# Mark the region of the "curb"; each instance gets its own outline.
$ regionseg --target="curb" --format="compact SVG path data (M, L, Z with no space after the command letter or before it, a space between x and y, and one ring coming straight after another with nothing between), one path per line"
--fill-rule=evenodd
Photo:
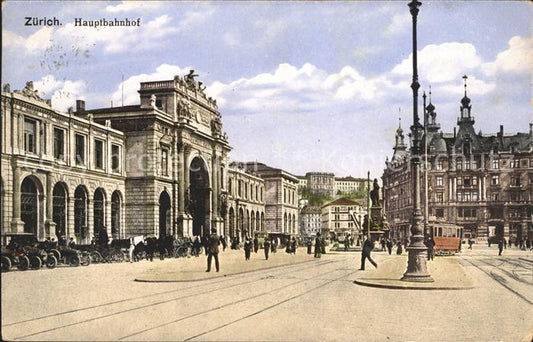
M408 285L405 286L389 284L382 284L370 282L366 282L361 280L354 280L354 283L361 286L389 289L406 290L466 290L473 289L475 286L462 286L464 287L452 286L449 287L445 286L428 286L424 287Z

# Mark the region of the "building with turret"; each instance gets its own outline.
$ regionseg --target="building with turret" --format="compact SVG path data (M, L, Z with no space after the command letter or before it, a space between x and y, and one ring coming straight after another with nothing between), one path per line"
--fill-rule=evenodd
M465 78L465 93L460 102L460 113L453 133L443 133L437 121L436 107L431 102L431 96L427 106L424 94L425 122L425 131L422 143L427 148L427 158L422 162L426 167L427 183L422 179L422 203L426 216L427 233L442 236L458 236L464 238L472 238L483 241L491 237L495 239L505 238L515 241L533 237L533 124L530 124L528 133L505 134L503 125L497 134L487 135L475 132L471 100L467 95L466 75ZM392 158L386 161L386 168L382 176L384 205L393 237L400 238L408 236L413 212L412 193L412 175L410 167L410 152L404 141L404 136L401 124L396 132L394 151Z

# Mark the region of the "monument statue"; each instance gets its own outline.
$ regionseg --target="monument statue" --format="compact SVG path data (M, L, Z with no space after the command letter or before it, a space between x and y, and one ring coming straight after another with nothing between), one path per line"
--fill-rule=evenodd
M373 184L373 189L370 193L371 203L372 201L372 207L378 207L379 205L379 192L380 188L377 179L374 179Z

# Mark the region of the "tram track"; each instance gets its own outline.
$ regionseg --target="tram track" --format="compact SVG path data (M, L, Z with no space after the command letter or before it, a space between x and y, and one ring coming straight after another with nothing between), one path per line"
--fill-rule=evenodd
M463 259L470 264L484 273L499 284L518 297L525 301L531 305L533 305L533 301L527 297L511 286L507 280L503 277L492 270L486 270L478 264L477 264L472 261L468 259L463 257ZM507 274L501 267L492 264L482 260L478 260L485 264L501 271L502 273ZM511 276L511 278L515 278ZM526 284L529 285L531 284Z
M200 295L211 294L215 292L252 284L268 278L262 274L266 272L269 276L272 272L282 274L288 272L293 268L298 267L297 272L326 265L341 261L324 261L319 263L313 263L309 266L303 267L300 265L288 265L273 269L258 270L252 273L255 277L249 281L239 282L240 279L251 275L249 274L244 274L225 279L216 278L208 284L198 285L197 283L193 286L165 291L147 295L102 304L89 307L52 314L5 325L2 327L12 326L25 323L31 323L48 318L52 318L56 319L59 317L74 313L78 313L94 309L102 309L116 304L127 303L132 304L133 301L178 292L183 292L189 289L196 289L197 291L183 295L138 306L88 318L70 323L41 330L13 338L15 340L25 339L71 327L112 317L130 313L136 311L155 307L161 305L186 299ZM221 282L237 281L237 283L221 287L217 287L208 291L203 291L200 289L210 286L218 286ZM302 281L298 281L283 287L289 286ZM234 303L230 303L231 305L238 304L239 300ZM196 316L202 313L199 313L192 316Z
M486 261L486 260L481 259L478 261L480 261L490 266L498 268L501 272L505 273L508 276L522 283L530 285L533 285L533 282L523 278L513 270L509 271L506 269L502 267L503 263L499 265L496 265ZM516 264L508 261L504 259L502 261L510 264L516 267L518 265ZM522 266L520 266L531 272L533 272L532 270Z
M357 272L359 270L354 270L334 279L326 281L322 284L305 291L296 295L290 297L277 303L271 305L255 311L249 314L224 324L222 324L216 327L195 335L187 338L182 341L189 341L216 331L224 328L267 311L286 303L295 299L301 297L310 293L342 279L348 276ZM331 271L333 272L337 270Z
M84 307L50 314L15 322L4 324L2 324L2 327L7 327L42 320L48 318L75 313L80 313L84 311L95 309L141 299L144 299L177 292L182 292L191 289L203 288L212 285L217 285L219 284L237 280L245 276L247 274L238 274L231 277L208 279L203 280L204 284L198 284L198 282L191 286L158 292L140 296L132 297L110 302L94 305ZM294 265L285 265L274 268L255 270L254 273L271 272L279 268L285 269L300 266L300 264ZM301 268L299 269L304 269L334 262L332 261L322 261L322 262Z

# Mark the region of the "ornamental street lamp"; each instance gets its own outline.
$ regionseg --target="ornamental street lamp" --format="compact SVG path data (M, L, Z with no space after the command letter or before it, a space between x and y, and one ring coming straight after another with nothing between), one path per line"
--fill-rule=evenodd
M417 39L416 32L417 16L422 3L416 0L412 0L408 5L412 16L413 32L413 75L411 87L413 92L413 124L411 128L413 139L411 162L412 167L413 197L414 206L412 222L410 244L406 249L408 252L408 262L407 269L402 278L403 281L420 282L434 282L427 270L426 262L427 254L427 249L424 244L423 225L422 226L423 217L421 207L420 165L421 161L420 155L421 135L423 132L423 127L421 126L418 114L418 90L420 86L418 82L417 63Z

